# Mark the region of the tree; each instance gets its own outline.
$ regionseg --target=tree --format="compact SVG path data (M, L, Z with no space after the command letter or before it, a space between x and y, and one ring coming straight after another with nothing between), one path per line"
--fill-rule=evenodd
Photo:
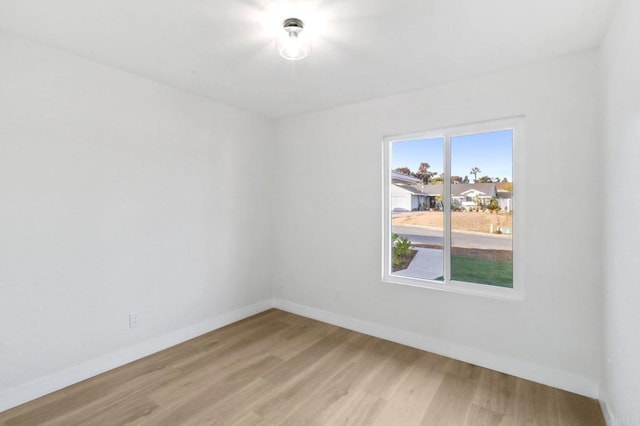
M493 197L492 197L487 207L490 211L491 213L495 213L496 211L500 210L499 204L497 199Z
M493 179L491 177L487 176L483 176L475 180L475 183L493 183Z
M452 176L451 178L451 182L455 184L462 183L463 183L463 178L459 176Z
M482 172L481 171L478 167L473 167L469 173L474 175L474 181L477 181L477 174Z
M507 183L508 181L508 180L505 176L502 180L503 183Z
M402 173L411 176L412 174L411 170L407 167L400 167L393 170L396 172Z
M469 183L469 179L467 175L466 174L463 180L463 183L467 184Z
M429 163L425 162L421 162L419 166L418 170L416 173L416 177L420 178L424 183L428 184L429 182L429 178L435 174L436 173L430 173L429 171L430 167Z
M445 178L445 176L443 172L435 177L432 177L436 174L434 173L430 175L432 176L431 181L432 184L436 184L443 183Z

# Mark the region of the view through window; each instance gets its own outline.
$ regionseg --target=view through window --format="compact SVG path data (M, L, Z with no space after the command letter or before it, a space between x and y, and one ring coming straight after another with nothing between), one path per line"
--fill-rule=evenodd
M391 276L438 282L461 282L513 288L513 169L512 165L513 129L507 129L461 134L443 132L442 136L391 140L388 147L389 179L387 185L390 221L388 241L388 268Z

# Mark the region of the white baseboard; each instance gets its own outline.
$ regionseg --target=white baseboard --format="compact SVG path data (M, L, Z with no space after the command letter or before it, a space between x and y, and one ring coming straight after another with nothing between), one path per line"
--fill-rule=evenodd
M4 411L63 388L168 348L222 327L269 309L273 307L273 299L268 299L217 316L193 325L166 334L117 351L35 380L26 384L0 392L0 412Z
M376 337L424 350L529 380L593 398L599 398L599 384L593 380L564 371L514 359L452 343L397 329L298 304L280 299L274 299L274 307L289 312Z
M611 406L606 395L602 391L599 400L600 406L607 426L613 426L617 423L614 422L615 417L612 411Z

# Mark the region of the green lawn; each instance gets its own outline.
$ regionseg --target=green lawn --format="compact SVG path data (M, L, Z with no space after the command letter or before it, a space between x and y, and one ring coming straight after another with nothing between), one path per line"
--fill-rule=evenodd
M451 262L452 280L485 284L511 288L513 287L513 263L508 261L489 260L460 256L452 256Z

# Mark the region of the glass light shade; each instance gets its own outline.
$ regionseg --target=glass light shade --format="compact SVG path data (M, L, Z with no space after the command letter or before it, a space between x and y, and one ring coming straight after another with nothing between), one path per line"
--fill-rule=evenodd
M308 37L308 33L301 30L295 31L288 31L284 29L279 32L277 39L277 48L280 55L284 58L290 60L298 60L304 58L309 54L311 47L310 38Z

